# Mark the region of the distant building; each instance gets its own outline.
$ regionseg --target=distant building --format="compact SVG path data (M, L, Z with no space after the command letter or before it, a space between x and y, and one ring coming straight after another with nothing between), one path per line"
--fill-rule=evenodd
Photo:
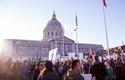
M43 39L41 41L35 40L28 40L12 39L6 39L4 42L4 47L2 52L5 54L8 54L15 58L22 57L26 57L31 59L34 58L38 58L36 59L48 57L48 54L51 49L58 48L58 54L61 54L63 56L67 55L67 54L72 52L76 52L77 48L76 49L76 45L78 45L78 51L79 53L88 54L88 49L92 49L94 51L102 50L103 48L103 46L102 45L94 44L88 44L80 43L76 44L75 41L65 36L64 35L64 30L60 22L57 20L55 12L54 12L52 16L52 18L47 24L43 32Z

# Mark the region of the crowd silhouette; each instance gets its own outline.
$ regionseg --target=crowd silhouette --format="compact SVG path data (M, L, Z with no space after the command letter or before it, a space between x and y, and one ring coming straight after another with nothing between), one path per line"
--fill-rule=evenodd
M53 63L52 61L33 61L28 60L20 61L14 61L10 58L6 61L1 60L0 63L0 80L84 80L84 77L80 74L92 74L92 80L125 80L125 62L124 58L117 57L119 58L115 59L105 60L100 61L98 58L98 56L95 56L94 59L90 59L93 57L88 57L87 60L85 60L73 59L73 58L61 61L62 60L55 60L57 61Z

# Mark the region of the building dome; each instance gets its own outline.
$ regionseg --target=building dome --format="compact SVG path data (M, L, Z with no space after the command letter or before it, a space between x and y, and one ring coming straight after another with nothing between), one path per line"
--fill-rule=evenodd
M62 28L62 26L60 22L56 19L53 19L49 21L46 27L46 28L50 27L48 28L53 28L58 27Z
M52 19L48 22L46 27L45 28L43 32L43 40L46 40L47 41L51 39L51 40L54 39L59 38L64 36L64 32L63 28L61 24L56 18L55 10L52 16Z
M61 28L62 30L62 25L61 24L56 18L55 10L52 16L52 18L47 24L46 29L50 29Z

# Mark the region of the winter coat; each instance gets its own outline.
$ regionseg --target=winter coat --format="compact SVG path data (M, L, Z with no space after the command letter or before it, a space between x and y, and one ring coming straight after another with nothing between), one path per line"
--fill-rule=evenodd
M80 72L75 70L72 70L68 71L63 80L84 80L84 78L80 73Z
M53 71L49 71L47 72L43 71L43 73L42 71L37 80L59 80L59 77L57 73Z

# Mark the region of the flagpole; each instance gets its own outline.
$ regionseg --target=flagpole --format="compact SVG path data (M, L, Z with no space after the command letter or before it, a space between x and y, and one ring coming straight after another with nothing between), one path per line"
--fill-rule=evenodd
M78 57L78 31L76 28L76 45L77 51L76 49L77 59ZM77 26L75 27L77 28Z
M77 58L79 58L78 53L78 25L77 18L77 14L75 15L76 17L76 30L75 28L76 34L76 52Z
M108 35L107 28L107 24L106 20L105 11L104 7L106 7L106 3L104 3L104 0L103 1L103 7L102 5L103 11L104 22L105 28L105 34L107 47L108 54L109 56L109 46Z

